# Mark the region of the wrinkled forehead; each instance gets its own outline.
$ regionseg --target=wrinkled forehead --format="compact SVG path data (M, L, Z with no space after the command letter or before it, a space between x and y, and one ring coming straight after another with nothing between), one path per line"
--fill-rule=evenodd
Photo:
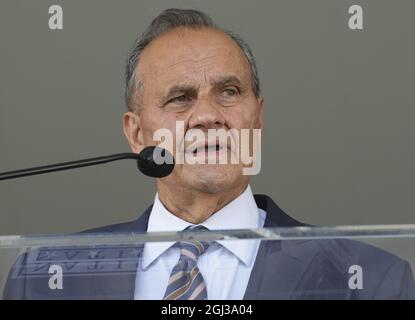
M211 82L212 79L224 76L234 76L239 78L243 82L250 82L250 71L249 64L244 54L237 44L227 35L223 32L218 30L205 28L197 30L178 28L161 35L150 43L143 52L138 65L138 77L145 87L147 82L151 82L154 85L162 87L167 86L173 83L185 83L199 85Z

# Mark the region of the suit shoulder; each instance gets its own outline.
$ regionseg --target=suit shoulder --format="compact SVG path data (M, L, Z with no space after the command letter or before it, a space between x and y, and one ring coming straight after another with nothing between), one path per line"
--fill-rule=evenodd
M152 205L146 209L142 215L140 215L138 219L130 221L114 224L103 226L82 231L79 233L116 233L145 232L147 229L148 221L151 211Z
M135 221L128 221L126 222L125 222L114 224L97 227L81 231L80 234L87 233L109 233L122 232L129 231L130 227L134 222Z

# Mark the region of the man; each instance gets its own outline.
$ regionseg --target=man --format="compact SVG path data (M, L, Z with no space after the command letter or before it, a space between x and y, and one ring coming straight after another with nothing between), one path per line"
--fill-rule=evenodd
M5 298L112 298L145 299L297 299L319 298L354 299L415 298L415 289L409 264L388 253L362 243L342 240L296 241L262 241L246 240L185 243L149 243L136 249L138 263L120 268L116 274L101 272L88 273L79 264L74 267L78 272L64 274L63 289L51 291L46 277L30 277L29 266L32 261L63 262L59 252L47 254L41 249L34 253L25 254L14 267L5 290ZM176 151L180 145L186 155L194 156L200 159L217 158L219 145L216 139L197 145L184 138L199 129L205 134L212 129L235 131L263 129L263 104L255 62L249 47L238 37L215 26L211 19L199 11L169 9L154 19L151 25L135 43L128 60L126 76L126 100L129 111L124 114L124 131L133 152L138 153L145 147L158 144L154 134L160 129L167 129L173 133L175 144L171 149L177 159L180 155ZM247 164L240 162L228 164L185 163L176 164L174 171L168 176L157 180L157 194L153 204L135 221L92 230L97 233L156 231L178 231L201 228L210 230L297 226L304 225L285 214L268 196L252 194L249 184L250 176L242 173ZM363 284L356 288L349 286L349 268L358 265L364 274ZM100 247L101 260L110 264L114 248ZM66 248L66 260L79 253L80 249ZM177 134L177 123L183 123L185 135L181 137ZM231 155L234 150L226 149L226 155ZM254 151L252 140L249 144L250 151Z

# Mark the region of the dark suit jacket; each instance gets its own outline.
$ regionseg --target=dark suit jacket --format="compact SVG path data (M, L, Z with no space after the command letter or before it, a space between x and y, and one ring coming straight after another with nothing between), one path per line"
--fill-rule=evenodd
M356 241L337 239L325 240L282 240L262 241L249 280L244 299L415 299L415 288L411 268L407 262L381 249ZM20 256L10 273L4 291L4 299L133 299L137 266L144 245L112 247L111 246L44 248L30 251ZM255 195L256 204L267 213L264 227L291 227L304 225L286 214L266 195ZM151 206L137 220L130 222L103 227L88 231L94 233L117 233L146 232ZM51 290L48 284L51 276L47 271L51 264L58 264L63 267L63 289ZM348 284L351 276L348 271L351 265L359 265L363 272L363 289L350 289Z

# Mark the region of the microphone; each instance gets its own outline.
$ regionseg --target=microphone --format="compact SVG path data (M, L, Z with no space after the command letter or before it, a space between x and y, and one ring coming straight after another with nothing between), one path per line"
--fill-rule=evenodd
M158 178L165 177L169 175L173 171L175 163L172 155L168 150L155 146L150 146L143 149L139 154L131 153L123 153L86 159L67 162L36 167L0 173L0 180L14 179L21 177L42 174L50 172L66 170L88 166L91 166L114 161L126 159L132 159L136 160L138 169L145 175Z

